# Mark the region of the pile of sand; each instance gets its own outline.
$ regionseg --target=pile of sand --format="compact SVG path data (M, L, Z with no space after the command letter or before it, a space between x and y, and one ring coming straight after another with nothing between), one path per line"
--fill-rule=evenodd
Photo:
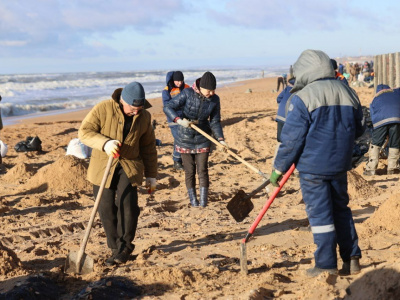
M400 194L393 195L381 205L378 209L369 219L364 222L365 225L371 228L378 229L394 231L398 231L400 228L400 217L399 219L400 211L400 205L399 200Z
M400 265L398 262L394 264L385 264L361 276L356 280L350 284L350 285L346 290L347 296L343 299L400 299L400 290L398 286L400 279Z
M20 260L17 256L14 251L11 250L4 246L0 243L0 276L2 277L7 275L11 276L21 272L23 270L22 265Z
M368 197L375 196L379 195L378 189L376 188L372 185L360 175L357 171L353 170L348 171L348 192L350 199L364 199Z
M15 166L10 169L2 178L2 181L6 183L18 183L26 181L26 180L32 176L35 172L34 168L30 165L23 162L18 162Z
M27 183L29 187L37 192L42 192L47 190L68 191L90 190L91 186L86 179L88 165L86 161L75 157L71 155L67 155L62 157L53 163L46 166L40 169Z

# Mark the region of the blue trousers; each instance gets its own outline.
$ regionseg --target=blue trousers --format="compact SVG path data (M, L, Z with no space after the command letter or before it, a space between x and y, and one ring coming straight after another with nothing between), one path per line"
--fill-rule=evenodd
M180 125L169 125L172 135L174 139L173 152L173 161L176 161L182 163L181 153L177 152L176 149L176 142L175 142L178 136L178 126Z
M353 219L351 210L348 206L349 198L347 191L347 172L329 176L308 174L300 173L300 181L303 198L306 205L306 210L317 249L314 254L316 267L324 269L330 269L337 268L337 260L336 247L339 246L339 252L343 261L349 261L351 256L357 256L361 257L361 251L358 245L358 238Z

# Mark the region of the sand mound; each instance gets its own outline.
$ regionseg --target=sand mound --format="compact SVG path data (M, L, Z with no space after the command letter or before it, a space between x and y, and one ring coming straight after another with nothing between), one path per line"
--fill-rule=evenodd
M346 290L347 296L343 299L400 299L400 290L398 287L398 283L400 279L400 263L394 264L387 264L380 268L369 272L364 275L353 282Z
M369 219L365 221L365 225L377 229L387 230L394 231L398 231L400 227L400 217L399 219L400 211L400 204L398 200L400 196L400 194L393 195L381 205L378 209Z
M2 181L6 182L7 183L17 183L21 181L24 181L31 177L35 172L34 168L30 165L23 162L19 162L12 168L2 177Z
M357 171L353 170L352 170L348 172L348 192L350 199L356 199L369 197L378 195L378 190L374 187L360 175Z
M41 192L49 189L53 189L59 191L69 191L88 190L92 187L86 179L87 169L88 165L86 161L70 155L67 155L62 157L53 163L42 168L27 182L28 186L37 192Z
M17 271L22 269L21 261L13 251L4 246L0 243L0 276L10 275L14 275L16 270Z

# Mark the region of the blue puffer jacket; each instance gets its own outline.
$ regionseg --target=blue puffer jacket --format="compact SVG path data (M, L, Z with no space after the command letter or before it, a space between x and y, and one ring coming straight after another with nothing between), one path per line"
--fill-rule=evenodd
M373 124L374 129L378 128L385 125L393 123L400 123L400 93L399 89L392 89L388 86L383 84L377 86L377 92L370 106L370 110L371 120Z
M290 92L293 87L295 81L294 77L288 81L288 84L284 89L278 96L277 98L278 108L277 114L276 121L284 123L286 119L286 114L285 109L287 101L290 97L292 95Z
M324 52L315 50L305 50L294 65L294 73L296 77L296 82L291 92L296 93L291 99L285 124L282 130L281 138L282 142L275 160L274 168L285 173L294 162L299 172L320 175L334 175L351 169L351 161L355 138L361 136L365 129L361 105L355 91L335 79L335 74L329 58Z
M209 134L213 133L217 140L224 139L222 128L220 122L220 100L218 96L214 94L211 98L207 98L197 93L191 87L183 90L175 97L170 100L167 106L164 107L164 111L168 118L175 120L178 116L177 111L182 110L182 117L192 121L198 121L197 126L204 131ZM191 128L186 128L179 125L175 125L178 126L178 139L175 140L176 144L181 147L191 149L197 149L209 147L211 146L211 142L205 137L193 129Z

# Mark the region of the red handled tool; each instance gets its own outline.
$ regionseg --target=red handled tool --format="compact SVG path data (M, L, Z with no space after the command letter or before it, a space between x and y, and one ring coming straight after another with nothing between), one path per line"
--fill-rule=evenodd
M267 201L257 217L253 223L245 237L241 242L240 247L240 260L241 272L248 274L247 261L247 255L246 244L251 236L252 236L256 228L268 209L274 200L281 189L295 169L294 163L290 168L285 174L282 179L279 183L279 187L277 187Z

